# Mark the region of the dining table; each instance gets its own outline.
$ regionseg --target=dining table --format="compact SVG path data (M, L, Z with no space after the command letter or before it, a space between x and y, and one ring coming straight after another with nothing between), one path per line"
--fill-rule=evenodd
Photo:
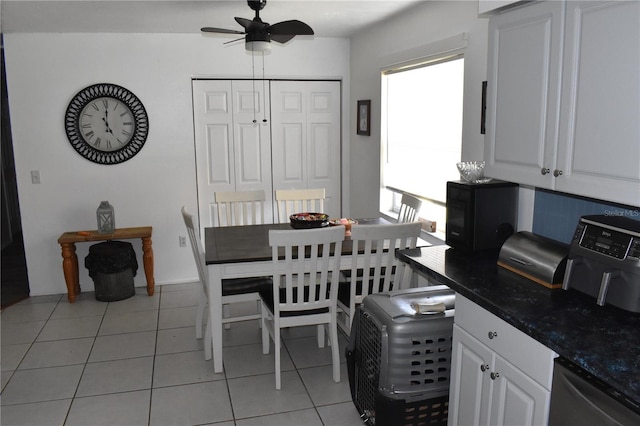
M213 348L213 363L215 373L223 373L223 361L222 285L222 280L235 278L269 276L273 272L272 249L269 244L269 230L292 230L290 223L272 224L249 225L220 227L208 227L204 229L205 257L209 277L208 286L209 308ZM350 270L353 262L353 247L350 237L346 236L342 246L340 265L341 270ZM365 218L357 220L359 225L370 225L389 224L390 222L383 218ZM304 228L296 231L305 232Z

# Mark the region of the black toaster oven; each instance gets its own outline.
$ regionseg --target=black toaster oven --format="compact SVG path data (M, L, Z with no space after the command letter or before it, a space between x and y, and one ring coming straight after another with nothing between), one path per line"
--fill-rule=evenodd
M476 184L459 181L453 181L447 182L446 225L446 244L453 248L468 251L477 251L500 248L505 241L514 233L517 222L518 184L496 180L487 183Z

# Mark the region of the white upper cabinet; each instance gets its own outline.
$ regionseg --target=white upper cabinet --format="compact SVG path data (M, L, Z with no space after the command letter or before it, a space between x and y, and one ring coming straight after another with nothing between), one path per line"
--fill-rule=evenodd
M567 5L567 22L565 32L565 48L562 78L562 89L559 138L562 143L559 147L557 167L563 174L555 180L555 189L565 192L589 196L640 207L640 1L597 2L589 1L578 2L570 1Z
M631 205L640 205L640 77L640 2L569 2L549 1L539 2L492 17L490 22L489 43L487 130L485 149L486 175L523 184Z
M486 175L508 181L533 185L539 187L552 188L554 177L545 169L553 169L551 165L555 165L559 114L562 31L564 18L564 6L562 2L551 1L537 3L495 16L490 19L487 97L487 132L485 138Z

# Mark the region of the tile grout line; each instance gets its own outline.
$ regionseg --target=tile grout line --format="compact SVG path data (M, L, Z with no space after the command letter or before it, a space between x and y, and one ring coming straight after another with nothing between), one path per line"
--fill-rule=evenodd
M147 422L148 425L151 425L152 407L154 387L154 381L156 362L157 356L159 329L160 313L162 305L162 297L164 293L160 287L158 294L158 305L156 321L155 334L155 341L153 355L153 359L151 375L151 382L150 386L148 407Z
M105 308L101 318L100 323L97 328L92 344L84 364L83 365L75 390L68 408L64 418L63 425L67 423L70 414L75 401L76 401L78 390L88 363L96 343L96 341L103 323L104 322L104 318L107 312L109 305L112 302L107 302L107 307ZM59 300L58 304L61 302Z

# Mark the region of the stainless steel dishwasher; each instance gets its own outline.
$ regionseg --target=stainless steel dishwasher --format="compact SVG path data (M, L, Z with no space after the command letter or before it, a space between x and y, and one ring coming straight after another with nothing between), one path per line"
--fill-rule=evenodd
M640 407L610 387L564 358L556 358L554 368L549 421L549 426L603 426L612 425L635 426L640 425Z

